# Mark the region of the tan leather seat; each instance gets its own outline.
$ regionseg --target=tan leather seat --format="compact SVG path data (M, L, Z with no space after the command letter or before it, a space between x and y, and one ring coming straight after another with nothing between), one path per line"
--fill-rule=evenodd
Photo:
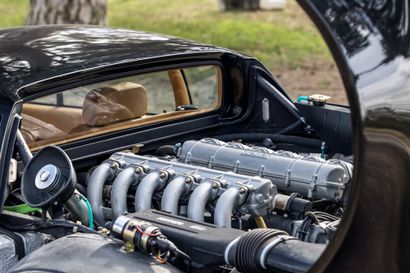
M21 132L27 143L31 143L37 141L52 138L57 136L64 135L64 132L53 125L31 116L23 113L22 116Z
M90 91L85 98L83 105L83 111L82 113L84 121L90 126L102 126L125 120L138 118L146 114L147 110L147 94L145 88L141 85L129 82L125 82L108 87L104 87Z
M142 85L130 82L125 82L114 85L108 87L104 87L90 91L86 96L83 105L82 116L85 124L74 129L69 133L77 133L81 131L86 130L91 127L99 127L126 120L136 119L145 115L147 111L147 93L145 89Z

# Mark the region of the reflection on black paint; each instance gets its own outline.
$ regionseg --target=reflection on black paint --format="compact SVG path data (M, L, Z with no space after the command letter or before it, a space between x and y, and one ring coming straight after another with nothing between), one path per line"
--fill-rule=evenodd
M336 36L340 45L341 45L350 68L356 81L357 92L361 100L361 112L362 118L370 127L387 128L394 129L398 131L404 129L410 137L410 64L409 5L407 0L333 0L329 1L313 0L316 7L322 14ZM409 125L405 128L398 122L404 122Z
M336 40L329 43L335 55L352 101L353 108L354 138L355 179L351 190L351 202L346 210L352 212L344 214L345 219L351 216L351 222L339 225L338 234L346 234L345 238L339 237L339 243L335 240L329 244L330 254L322 256L334 257L325 271L330 272L410 272L410 263L408 257L410 246L410 154L410 92L409 19L410 9L408 0L299 0L312 16L319 10L318 18L321 23L327 23L328 30L321 25L321 30ZM319 264L323 266L325 258ZM311 3L315 9L311 9Z
M41 27L20 28L0 30L0 80L0 97L6 91L6 97L12 97L15 90L24 85L51 77L86 69L109 65L114 63L132 61L152 57L172 54L200 52L205 49L212 50L212 46L204 46L195 42L168 36L129 30L101 28L96 27L62 26L45 26Z

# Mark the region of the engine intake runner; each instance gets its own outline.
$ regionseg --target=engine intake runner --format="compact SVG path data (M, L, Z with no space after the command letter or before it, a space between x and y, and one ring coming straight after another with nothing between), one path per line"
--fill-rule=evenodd
M255 176L251 177L230 172L223 172L198 166L190 165L175 161L168 161L152 157L141 156L123 152L117 152L93 171L88 187L89 200L96 217L100 225L104 224L102 190L104 186L113 181L111 196L111 203L114 219L123 214L127 211L126 203L128 190L132 185L137 187L135 195L135 211L145 211L151 208L154 194L161 196L161 210L169 212L174 215L179 213L179 201L183 198L188 199L188 206L187 217L203 223L207 205L215 206L214 213L214 223L219 226L231 227L231 219L234 212L241 215L248 214L259 216L266 215L269 210L273 209L274 198L277 194L277 190L270 180Z

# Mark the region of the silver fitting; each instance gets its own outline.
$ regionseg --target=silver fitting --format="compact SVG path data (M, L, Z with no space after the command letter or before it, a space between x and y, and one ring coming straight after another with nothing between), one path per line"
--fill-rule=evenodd
M245 194L247 192L247 188L245 187L240 187L239 190L240 195L241 194Z
M159 174L159 176L162 180L163 179L167 178L167 173L163 171L162 170Z
M138 167L135 168L134 171L136 174L139 174L143 172L143 169L142 168L138 166Z
M119 164L116 162L114 161L110 163L110 167L115 170L119 168Z
M193 182L192 178L191 177L187 177L185 180L185 183L190 184Z
M216 189L220 187L219 183L216 182L212 182L211 187L214 189Z

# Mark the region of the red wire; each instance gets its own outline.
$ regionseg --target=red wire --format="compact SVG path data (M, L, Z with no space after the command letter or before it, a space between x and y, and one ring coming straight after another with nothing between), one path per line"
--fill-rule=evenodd
M158 234L147 233L142 230L140 226L137 225L136 227L139 233L140 232L142 234L143 234L147 235L151 237L158 236Z

